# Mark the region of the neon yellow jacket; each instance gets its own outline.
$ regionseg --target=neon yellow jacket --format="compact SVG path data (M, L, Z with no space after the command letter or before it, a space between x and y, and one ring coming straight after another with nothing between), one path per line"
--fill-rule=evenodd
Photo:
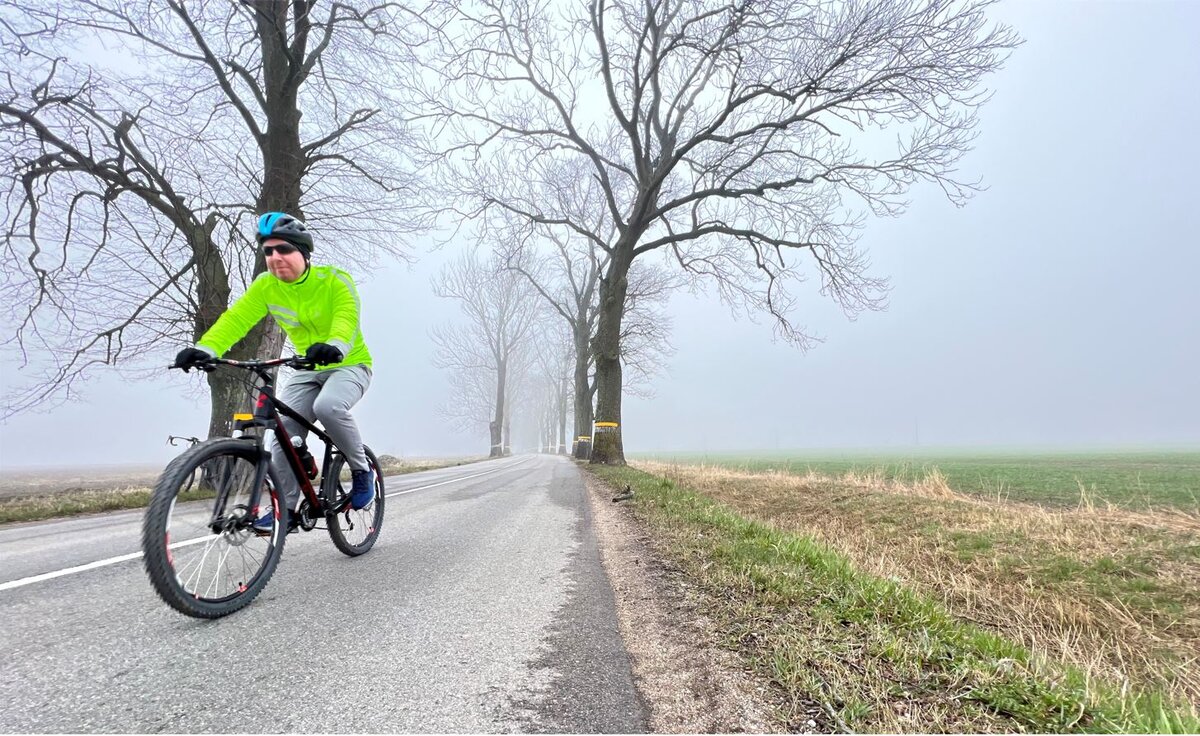
M249 287L199 340L196 346L218 358L245 336L265 315L270 314L288 336L299 354L304 355L309 346L318 342L325 342L340 349L344 357L342 362L317 368L323 370L344 366L361 365L371 366L372 360L360 330L360 303L357 290L349 274L333 266L313 265L296 282L287 283L267 272L260 274Z

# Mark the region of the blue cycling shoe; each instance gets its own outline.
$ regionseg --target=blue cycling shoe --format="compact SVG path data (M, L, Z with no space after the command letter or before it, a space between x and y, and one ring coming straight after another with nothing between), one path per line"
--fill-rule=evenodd
M370 505L374 499L375 493L374 472L369 470L352 470L352 488L350 496L350 507L355 510L360 510Z
M255 534L259 536L269 536L274 526L274 511L267 511L265 514L255 521L251 527ZM298 521L294 515L290 515L287 532L290 534L295 532L298 527Z

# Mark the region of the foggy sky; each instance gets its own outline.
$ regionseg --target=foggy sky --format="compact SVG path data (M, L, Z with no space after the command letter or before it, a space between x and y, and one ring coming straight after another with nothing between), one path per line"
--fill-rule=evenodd
M825 341L807 353L771 340L771 322L735 317L711 295L679 293L671 301L676 352L654 383L654 399L624 399L625 451L830 448L1150 446L1200 446L1200 236L1196 235L1200 168L1200 2L1008 2L993 10L994 17L1014 25L1026 42L988 83L996 94L981 114L981 138L960 167L968 180L981 176L988 189L960 210L928 187L913 190L911 209L898 219L872 220L860 244L874 263L873 274L891 277L889 309L849 320L812 288L801 291L799 320ZM417 265L386 264L373 274L356 273L363 307L363 332L375 358L375 381L356 412L365 440L379 452L409 456L485 453L488 440L455 433L436 413L450 390L445 376L431 364L430 326L457 317L457 305L433 296L429 279L465 240L430 253L431 239L417 241ZM44 414L22 415L0 426L0 466L162 462L179 451L164 444L167 434L201 434L208 424L208 400L184 389L200 380L162 371L160 380L135 382L110 374L92 379L85 400ZM5 364L3 382L15 381L16 366Z

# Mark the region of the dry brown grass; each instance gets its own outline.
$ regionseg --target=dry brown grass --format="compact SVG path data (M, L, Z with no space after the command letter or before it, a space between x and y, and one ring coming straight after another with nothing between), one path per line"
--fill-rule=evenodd
M64 492L97 491L117 491L133 487L152 487L163 470L163 465L116 465L110 466L47 468L16 470L0 466L0 498L24 496L39 496Z
M70 489L56 493L24 496L0 497L0 523L34 521L73 515L144 507L148 504L152 490L147 487L126 487L107 489Z
M849 557L858 568L909 585L941 601L953 614L996 631L1052 659L1069 662L1108 682L1162 690L1185 702L1200 703L1200 519L1184 511L1136 512L1090 502L1084 489L1077 509L1055 509L958 494L935 469L911 485L890 481L877 474L850 474L836 478L816 474L750 473L717 467L638 462L635 467L698 491L746 515L780 528L813 536Z

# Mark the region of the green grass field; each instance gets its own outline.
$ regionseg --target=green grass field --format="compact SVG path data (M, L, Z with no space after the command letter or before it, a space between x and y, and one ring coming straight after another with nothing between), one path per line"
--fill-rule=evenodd
M833 721L823 727L856 732L1052 732L1194 733L1199 724L1195 706L1195 559L1194 523L1173 510L1148 513L990 503L962 495L930 496L892 485L805 478L806 460L798 476L733 472L714 468L711 455L706 466L646 462L627 468L589 467L615 489L628 484L636 494L624 507L647 525L650 539L702 596L703 608L724 635L720 641L780 693L779 726L793 731L807 715L806 703L818 702ZM1128 586L1113 589L1113 577L1138 583L1146 601L1134 606ZM1147 530L1166 538L1146 541ZM1166 527L1148 530L1161 516Z
M1129 509L1176 508L1192 511L1200 510L1200 452L1176 451L1145 452L1039 453L930 452L926 454L774 452L733 453L639 453L630 458L689 464L710 464L756 472L770 469L791 473L815 472L832 476L876 471L887 478L912 483L937 468L954 491L1010 500L1058 505L1075 505L1086 499L1098 504L1109 503Z

